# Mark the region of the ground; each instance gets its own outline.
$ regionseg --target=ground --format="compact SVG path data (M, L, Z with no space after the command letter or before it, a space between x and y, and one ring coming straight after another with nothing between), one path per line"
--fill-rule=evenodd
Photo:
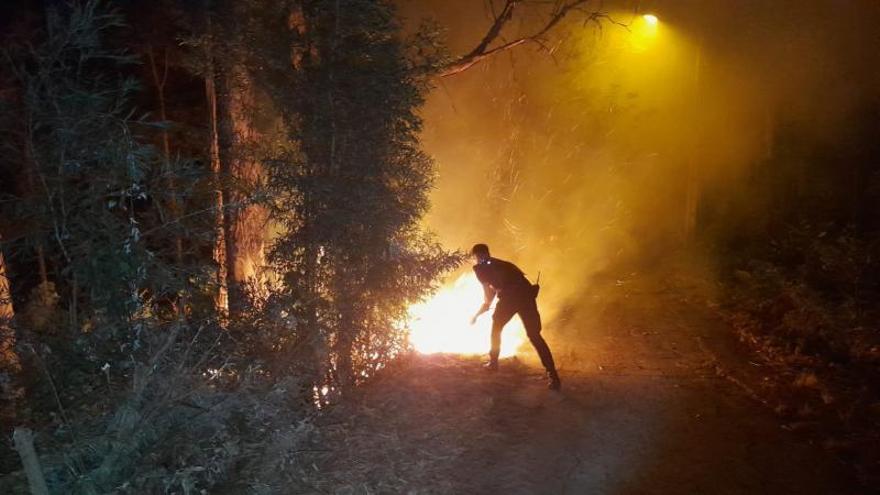
M556 320L559 330L546 330L552 347L555 341L564 385L561 393L548 390L527 348L518 359L504 360L497 374L480 369L479 359L445 355L413 356L366 387L361 397L343 403L322 422L323 450L311 454L309 480L316 493L693 494L847 494L867 492L856 484L854 472L822 445L776 415L752 384L759 379L723 324L678 296L669 298L658 292L626 291L600 304L584 304L594 313L588 318L583 310ZM582 334L582 342L563 347L558 341ZM578 325L590 326L578 335Z

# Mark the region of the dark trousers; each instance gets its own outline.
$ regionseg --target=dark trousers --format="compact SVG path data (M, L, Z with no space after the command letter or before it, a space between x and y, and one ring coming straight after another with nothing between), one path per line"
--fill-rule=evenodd
M499 299L492 317L493 321L491 336L490 360L497 360L500 350L501 332L506 323L510 321L514 315L518 314L525 328L528 337L538 354L542 364L548 372L556 372L555 364L549 347L541 335L542 328L540 315L537 308L536 299L530 295L513 294Z

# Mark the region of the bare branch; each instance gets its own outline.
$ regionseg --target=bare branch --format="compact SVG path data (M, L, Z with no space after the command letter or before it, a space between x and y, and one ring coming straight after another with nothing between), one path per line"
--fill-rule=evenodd
M592 0L569 0L562 2L554 2L553 10L549 18L542 28L530 35L519 38L491 47L492 43L497 40L506 24L513 18L514 11L518 4L527 3L523 0L506 0L504 6L496 16L494 21L478 45L468 53L458 58L441 68L437 74L441 77L446 77L461 73L487 58L499 53L527 43L536 43L540 46L544 45L544 37L553 29L568 15L574 11L583 13L586 17L584 22L593 22L609 17L599 9L591 11L584 8Z

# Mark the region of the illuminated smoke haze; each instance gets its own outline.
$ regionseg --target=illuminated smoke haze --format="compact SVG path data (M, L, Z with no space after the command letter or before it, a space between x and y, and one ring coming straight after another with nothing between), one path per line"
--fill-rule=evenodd
M488 242L496 256L517 262L533 280L541 273L541 305L550 339L566 339L552 324L556 315L601 289L593 282L604 273L645 272L688 244L688 202L697 201L698 231L732 227L714 224L711 208L726 210L726 222L739 217L754 224L766 202L764 197L737 197L736 192L760 167L782 125L795 125L808 131L817 142L838 140L841 124L877 87L880 9L870 1L675 1L605 3L603 8L628 29L605 21L600 27L567 22L544 51L532 46L505 53L458 75L438 81L424 108L423 146L436 160L439 176L427 224L448 247L467 249L475 242ZM409 24L430 16L449 29L446 38L453 53L463 53L475 45L491 21L484 4L473 0L401 1L401 11ZM512 24L505 33L510 37L530 30L541 18L534 14ZM656 27L646 26L641 14L654 13L660 20Z

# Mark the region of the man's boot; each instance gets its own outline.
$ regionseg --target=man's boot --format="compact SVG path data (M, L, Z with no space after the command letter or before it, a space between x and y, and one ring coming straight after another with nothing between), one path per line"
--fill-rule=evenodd
M490 354L490 358L488 362L483 365L484 369L488 371L493 371L493 372L498 370L498 356Z
M560 390L561 386L561 382L558 374L555 369L547 372L548 382L548 388L552 390Z

